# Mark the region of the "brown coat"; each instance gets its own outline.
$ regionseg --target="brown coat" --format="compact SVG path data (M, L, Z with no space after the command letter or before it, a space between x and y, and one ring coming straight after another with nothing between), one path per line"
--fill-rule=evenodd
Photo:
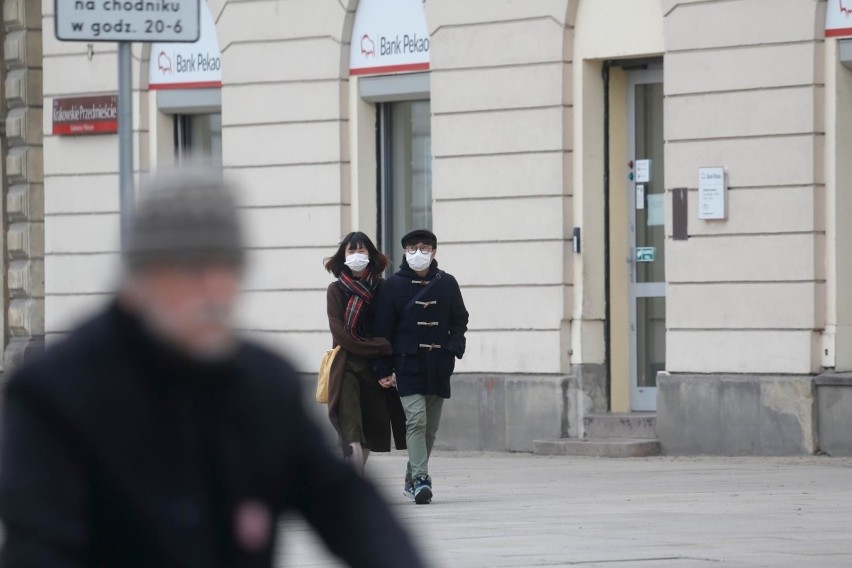
M393 351L390 343L385 338L373 338L355 339L344 328L344 317L345 309L348 299L336 280L327 287L327 313L334 346L340 345L341 349L333 362L329 375L328 402L329 419L340 436L341 431L338 413L343 380L348 352L369 359L391 355ZM373 451L390 451L390 439L392 431L396 449L405 449L405 421L404 414L396 388L387 389L387 404L385 408L364 408L362 402L362 413L376 416L377 420L364 421L364 432L368 448ZM370 428L370 424L383 424L379 431ZM341 436L341 443L345 453L349 450ZM376 291L377 295L384 281L380 279Z

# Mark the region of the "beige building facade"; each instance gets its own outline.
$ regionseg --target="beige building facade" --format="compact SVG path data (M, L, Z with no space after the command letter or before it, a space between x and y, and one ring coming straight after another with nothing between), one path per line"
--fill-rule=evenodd
M330 342L325 313L326 274L320 264L349 230L365 230L398 262L398 235L416 225L429 225L439 237L438 261L459 280L471 317L467 355L458 363L439 441L449 448L532 451L536 439L585 438L585 418L596 413L657 412L657 435L666 453L765 454L852 453L847 433L852 421L852 362L852 70L845 67L845 40L825 34L826 13L834 3L816 0L430 0L410 2L412 18L426 28L408 47L392 47L394 18L385 17L378 37L353 29L380 29L365 12L383 13L379 0L207 0L215 32L218 77L163 87L151 78L171 66L159 58L165 47L134 45L134 167L138 182L157 167L196 153L211 156L241 187L241 208L248 230L250 264L241 314L244 332L288 355L309 376ZM31 11L23 24L6 15L6 89L7 343L14 349L42 338L58 341L86 312L108 300L119 279L118 142L116 135L53 135L53 99L116 93L116 44L59 43L53 36L53 0L4 2ZM413 63L379 64L384 50L411 51ZM375 61L366 69L351 69L352 57ZM17 99L9 94L21 74L39 79L19 82ZM21 35L40 38L27 47L13 43ZM28 116L13 137L14 116Z

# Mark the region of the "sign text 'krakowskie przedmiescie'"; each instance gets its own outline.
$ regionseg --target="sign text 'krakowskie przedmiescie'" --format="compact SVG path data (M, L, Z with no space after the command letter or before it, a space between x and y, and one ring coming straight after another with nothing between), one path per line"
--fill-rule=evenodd
M92 96L59 98L53 98L52 121L52 134L57 135L77 135L110 134L118 132L118 110L117 95Z

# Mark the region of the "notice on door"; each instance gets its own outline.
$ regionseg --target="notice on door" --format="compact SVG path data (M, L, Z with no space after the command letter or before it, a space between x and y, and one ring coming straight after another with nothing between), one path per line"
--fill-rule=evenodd
M698 205L699 211L699 219L706 220L721 220L727 218L726 197L726 179L724 167L707 167L703 168L699 168L699 201Z
M55 36L62 41L150 42L196 42L200 33L199 12L200 0L55 0Z
M635 181L638 183L649 183L651 180L651 160L648 159L635 160Z
M647 196L648 205L648 209L646 218L648 227L660 226L664 225L665 199L665 194L653 194Z
M638 247L635 251L635 258L637 263L647 263L654 262L656 258L656 247Z

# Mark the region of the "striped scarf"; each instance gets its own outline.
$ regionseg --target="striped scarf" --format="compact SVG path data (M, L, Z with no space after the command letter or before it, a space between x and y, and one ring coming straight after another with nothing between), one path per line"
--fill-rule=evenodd
M344 320L344 328L354 339L362 339L357 332L358 321L366 304L372 302L378 278L372 275L368 269L359 280L345 273L341 273L339 277L339 281L343 287L349 294L349 298L345 309Z

